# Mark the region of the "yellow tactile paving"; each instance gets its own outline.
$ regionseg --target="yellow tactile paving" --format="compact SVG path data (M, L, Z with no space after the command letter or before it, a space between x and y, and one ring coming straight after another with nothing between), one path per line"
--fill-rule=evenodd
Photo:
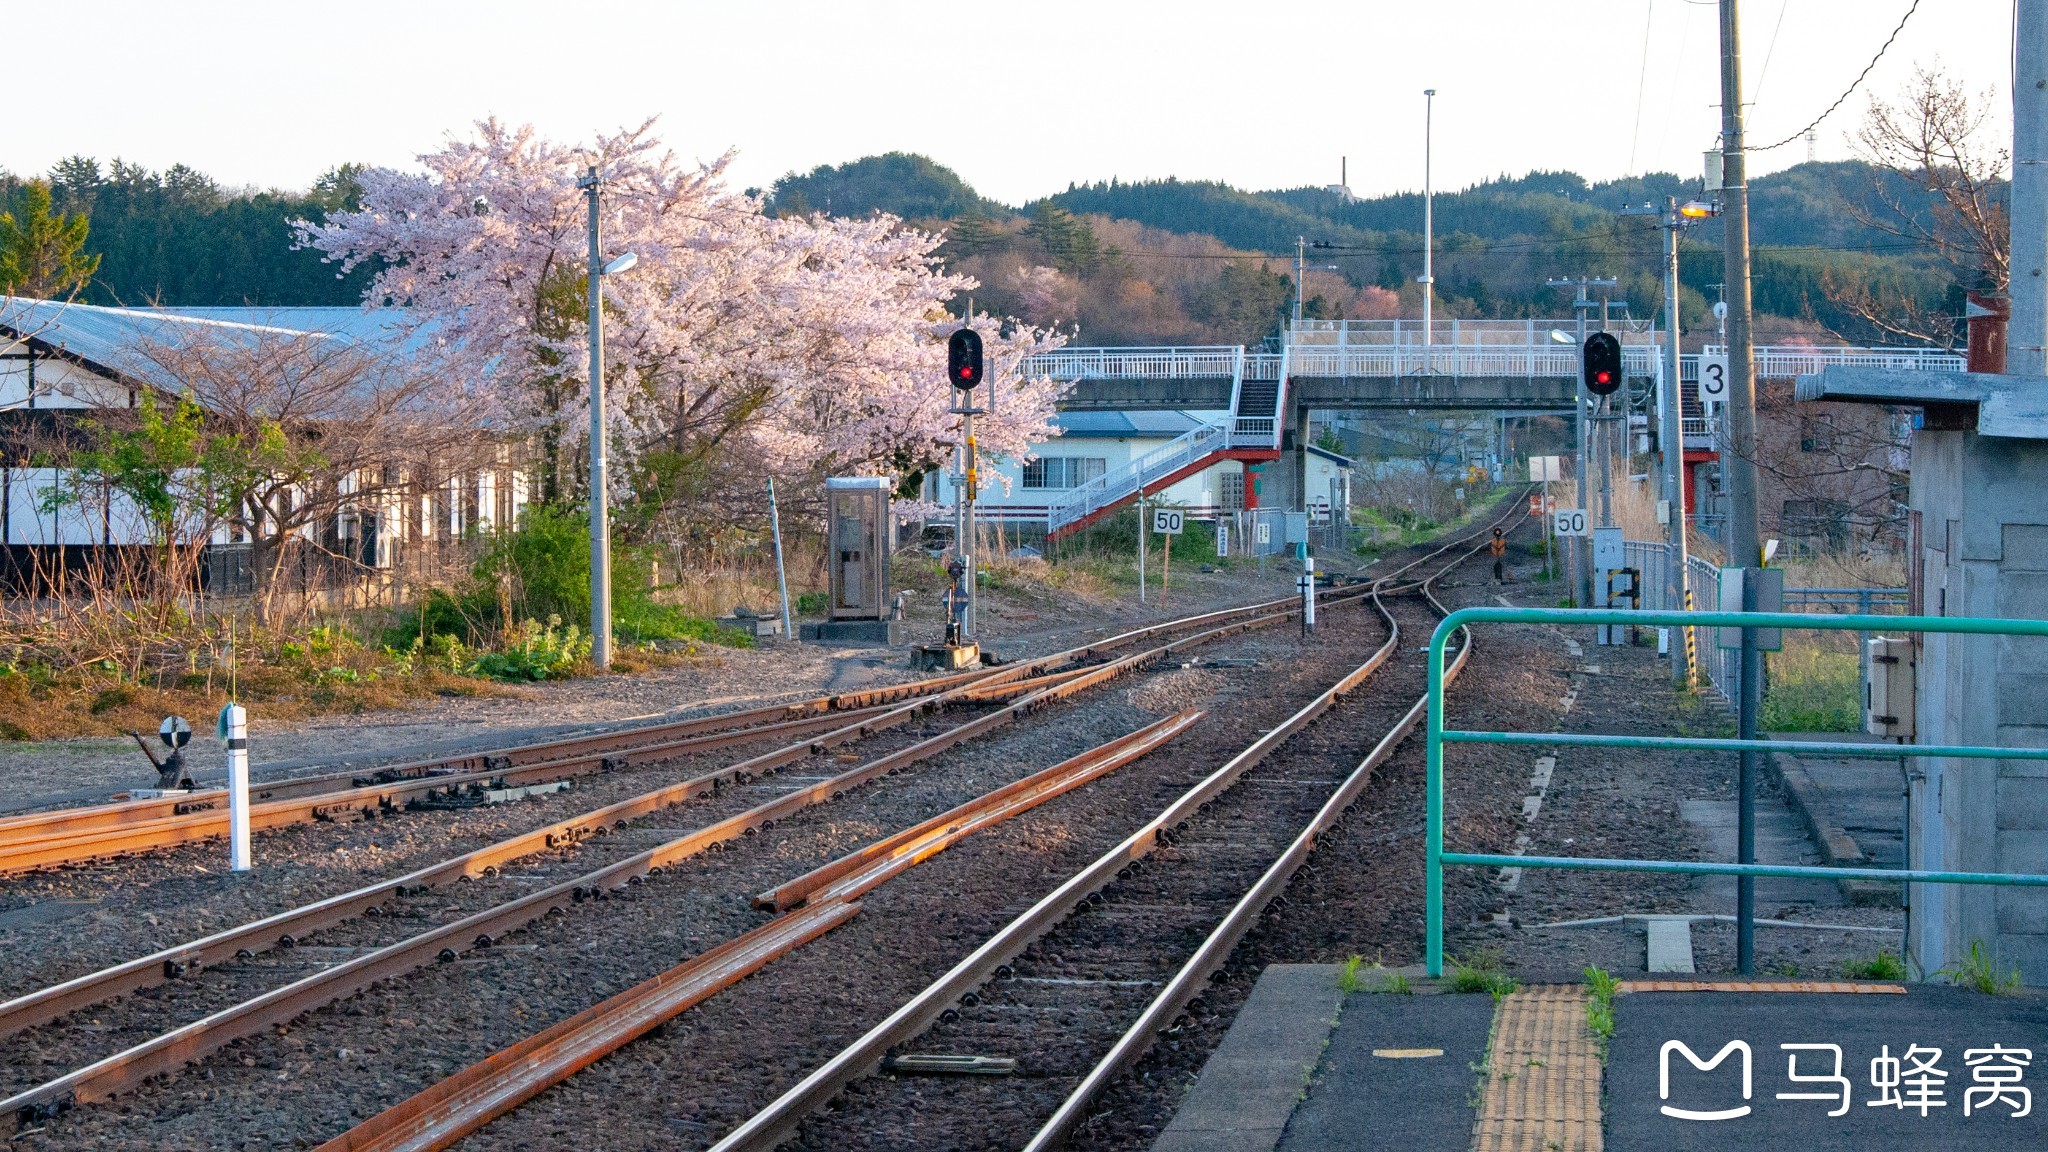
M1483 1094L1472 1142L1473 1152L1600 1152L1603 1146L1600 1101L1602 1070L1594 1039L1586 1027L1587 991L1577 985L1542 985L1522 989L1504 998L1496 1009Z
M1711 992L1766 993L1864 994L1903 994L1907 991L1902 984L1813 981L1702 981L1626 980L1619 983L1619 992Z

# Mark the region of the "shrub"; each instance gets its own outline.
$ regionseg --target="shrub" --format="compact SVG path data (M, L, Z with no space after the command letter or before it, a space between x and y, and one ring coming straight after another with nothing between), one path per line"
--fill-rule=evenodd
M503 652L486 652L474 658L465 670L471 674L509 682L536 682L567 675L578 663L588 658L591 648L590 636L575 624L563 624L559 616L551 616L545 626L529 619L508 633Z

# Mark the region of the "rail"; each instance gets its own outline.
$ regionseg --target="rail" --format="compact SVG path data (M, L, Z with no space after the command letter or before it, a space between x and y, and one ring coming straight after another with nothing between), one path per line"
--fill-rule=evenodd
M1242 345L1221 346L1064 348L1028 357L1022 372L1028 376L1049 376L1058 380L1228 378L1246 353Z
M890 1048L918 1036L954 1004L983 983L1117 877L1128 874L1157 847L1170 841L1175 828L1230 788L1255 765L1313 721L1387 660L1401 642L1397 625L1387 641L1362 664L1277 727L1266 732L1090 864L1068 878L877 1025L721 1139L710 1152L768 1152L803 1119L879 1063ZM1112 1071L1144 1047L1150 1037L1149 1022L1163 1015L1169 1021L1187 993L1201 986L1194 978L1181 978L1162 991L1104 1064ZM1403 574L1454 547L1485 538L1483 532L1446 544L1349 594L1373 596L1394 592L1393 584ZM1275 866L1290 874L1300 861L1294 850L1314 843L1298 838ZM1253 920L1234 910L1217 932L1241 932ZM1213 934L1211 946L1199 949L1190 965L1202 966L1218 951L1229 953ZM1100 1066L1075 1094L1092 1100L1094 1084L1109 1074ZM1040 1147L1055 1126L1048 1124L1031 1146ZM1253 890L1262 893L1273 885L1269 877ZM1062 1116L1074 1109L1071 1096ZM1342 786L1352 788L1358 772Z
M979 674L960 686L811 739L585 813L411 873L157 952L0 1004L0 1036L122 993L167 982L238 954L288 946L312 930L349 919L405 891L417 891L545 851L707 794L742 777L765 774L919 715L985 687L1044 678L1047 671L1174 630L1203 629L1102 665L1033 692L1001 709L580 876L412 936L285 985L0 1101L0 1110L31 1118L105 1096L203 1055L222 1045L447 956L484 946L536 919L738 837L1037 710L1046 704L1214 639L1289 619L1300 613L1298 599L1292 596L1149 624L1084 646Z
M1666 751L1773 752L1785 748L1777 741L1697 737L1660 737L1552 732L1493 732L1445 729L1445 650L1451 636L1461 628L1482 623L1565 625L1649 624L1655 626L1873 631L2037 637L2048 637L2048 621L1954 617L1822 616L1782 613L1586 610L1476 607L1454 611L1435 628L1428 650L1429 701L1426 776L1426 971L1432 978L1443 974L1444 871L1445 867L1508 867L1838 880L1853 879L1906 883L2048 887L2048 875L1850 867L1511 855L1446 851L1444 844L1444 744L1457 743L1551 747L1566 746ZM1939 758L2048 761L2048 748L1875 744L1843 741L1800 743L1801 753L1859 758Z
M1126 765L1165 745L1205 715L1188 709L1021 779L845 856L756 900L782 915L448 1077L319 1146L316 1152L438 1152L708 998L851 919L859 910L858 897L978 831L999 824Z

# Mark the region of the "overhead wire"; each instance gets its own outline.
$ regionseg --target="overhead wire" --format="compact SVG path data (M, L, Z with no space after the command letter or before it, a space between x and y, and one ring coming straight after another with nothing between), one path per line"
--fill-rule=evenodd
M1642 116L1644 90L1647 74L1648 53L1654 13L1654 0L1646 0L1646 17L1639 72L1639 80L1631 142L1631 152L1627 172L1632 174L1636 173L1636 166Z
M1825 110L1805 127L1784 139L1768 145L1744 149L1750 152L1769 151L1792 143L1802 138L1840 108L1870 74L1896 40L1920 5L1921 0L1913 0L1907 11L1877 53L1842 94Z

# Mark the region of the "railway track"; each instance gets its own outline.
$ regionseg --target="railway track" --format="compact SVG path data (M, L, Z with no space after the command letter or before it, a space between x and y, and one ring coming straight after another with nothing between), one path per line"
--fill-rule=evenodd
M991 669L735 712L354 771L326 773L259 783L251 787L251 827L258 832L298 823L371 818L429 798L459 798L465 793L515 789L762 740L844 728L849 722L884 714L901 701L939 694L996 677ZM0 818L0 876L139 854L224 837L227 832L227 794L217 787L174 796L131 799ZM998 686L966 699L981 699L1002 691Z
M192 986L191 976L214 964L232 978L214 989L212 1001L230 1001L198 1019L16 1094L5 1103L29 1120L104 1097L212 1051L424 964L482 954L511 932L646 878L717 847L739 842L832 797L951 748L1093 686L1220 638L1290 617L1291 599L1167 622L1014 669L953 679L954 686L873 715L895 718L878 724L841 714L842 728L660 791L662 796L591 813L546 830L435 865L431 875L400 878L234 929L190 946L167 949L0 1006L0 1035L150 985ZM633 837L594 838L595 830L712 793L730 814L637 852ZM776 791L768 774L857 739L898 745L859 766ZM289 945L323 930L319 939L330 951L354 955L280 987L277 976L292 967ZM460 916L391 942L391 926L436 919L419 898L436 905L457 890ZM1133 643L1194 627L1195 634L1098 665L1076 666ZM995 708L949 728L932 723L947 702ZM1362 599L1394 590L1398 581L1382 580L1372 587L1334 593L1328 600ZM790 902L787 886L762 893L765 904L786 908ZM269 985L271 990L241 999L248 981ZM284 960L266 971L260 959L274 951ZM1398 637L1389 637L1374 665L1392 651Z
M560 1052L590 1053L597 1044L588 1037L604 1037L609 1052L619 1041L616 1020L599 1007L481 1062L323 1145L323 1152L359 1152L405 1149L415 1152L448 1147L502 1113L587 1065L590 1059L567 1059ZM985 960L1047 929L1041 917L1053 915L1065 902L1068 912L1117 874L1130 877L1144 853L1143 842L1221 796L1269 751L1295 736L1378 669L1397 650L1401 633L1392 615L1381 609L1390 625L1387 638L1366 661L1187 793L1159 817L1017 920L975 954ZM780 911L798 909L754 931L765 935L785 931L782 924L815 915L836 915L835 885L856 883L860 861L907 850L918 841L921 825L759 895L755 905ZM934 1012L951 1010L931 1005L968 994L953 985L973 958L890 1019L901 1028L920 1015L920 1001ZM844 1068L873 1063L887 1047L888 1022L836 1062ZM828 1095L840 1086L832 1064L805 1083ZM1373 585L1373 601L1400 582L1397 574ZM1356 773L1351 796L1363 785L1368 769ZM1398 741L1388 737L1380 758ZM792 940L782 947L792 949L804 942ZM630 1004L614 1011L631 1015Z
M1051 703L1192 647L1289 618L1296 608L1291 598L1157 624L1031 663L948 680L954 687L898 705L841 712L835 730L362 888L127 961L0 1004L0 1037L140 989L177 986L193 1019L45 1082L24 1088L0 1104L31 1120L112 1094L220 1047L426 963L447 961L493 944L509 931L660 871L662 867L772 826L776 820L978 736ZM758 799L723 819L631 853L601 835L629 820L723 791L729 808ZM767 775L854 740L872 740L912 721L920 724L915 741L842 773L804 780L763 800ZM293 981L294 948L318 933L330 951L342 923L339 950L356 955ZM1000 708L928 735L922 722L951 702ZM1194 633L1116 659L1073 667L1144 640L1194 628ZM390 943L388 925L439 918L437 926ZM448 884L463 881L455 907L470 914L448 920ZM350 946L364 935L381 941L377 947ZM198 980L210 967L228 979ZM502 874L515 861L521 874Z
M1266 734L1014 920L937 980L712 1146L714 1152L754 1152L785 1144L823 1150L859 1146L875 1131L912 1132L922 1147L1016 1146L1015 1135L1032 1131L1026 1152L1060 1148L1104 1090L1197 1003L1206 983L1312 854L1317 837L1339 821L1422 717L1426 699L1401 707L1363 759L1347 771L1329 755L1285 757L1284 776L1259 766L1385 662L1404 632L1385 600L1399 572L1375 583L1374 600L1391 626L1386 645L1287 723ZM993 1052L1017 1061L1019 1075L922 1077L902 1071L925 1065L898 1050L914 1042L950 1060ZM1484 545L1476 545L1413 586L1439 612L1429 585ZM885 1081L865 1080L894 1053L898 1074ZM1470 647L1462 643L1449 675L1462 668ZM858 1083L872 1089L849 1101L841 1095ZM816 1115L837 1098L842 1105L828 1117ZM1176 945L1192 936L1200 940L1189 952ZM1409 625L1426 636L1422 612Z

